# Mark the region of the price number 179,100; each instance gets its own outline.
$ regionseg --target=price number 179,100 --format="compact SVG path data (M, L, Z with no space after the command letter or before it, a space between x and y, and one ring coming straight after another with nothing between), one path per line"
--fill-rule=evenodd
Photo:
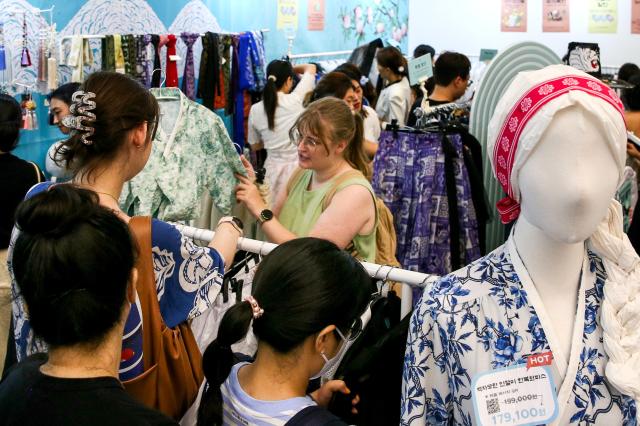
M494 425L500 425L518 423L522 421L530 418L534 418L541 417L546 415L546 411L544 407L537 408L533 407L528 409L522 409L511 412L505 412L496 414L492 416L492 420Z

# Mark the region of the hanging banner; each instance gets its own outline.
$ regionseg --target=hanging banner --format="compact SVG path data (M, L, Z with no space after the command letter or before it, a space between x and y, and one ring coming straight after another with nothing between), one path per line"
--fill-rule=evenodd
M543 32L570 32L570 11L569 0L543 0Z
M325 23L325 0L308 0L307 11L307 30L312 31L323 31Z
M501 25L501 32L527 32L527 0L502 0Z
M632 19L631 28L631 34L640 34L640 0L632 0L631 3L632 10L631 13L631 21Z
M618 10L617 5L617 0L589 0L589 25L588 25L590 33L616 33L617 31Z
M278 0L277 5L277 29L282 30L297 31L298 27L298 4L297 0Z

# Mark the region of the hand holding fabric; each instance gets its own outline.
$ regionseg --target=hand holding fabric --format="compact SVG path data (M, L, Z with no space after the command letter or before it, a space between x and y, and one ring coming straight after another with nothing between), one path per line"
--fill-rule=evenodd
M267 206L261 195L259 190L252 179L248 177L236 174L236 178L241 182L236 187L236 198L238 202L243 202L252 215L257 218L263 210L267 208ZM254 178L255 180L255 173Z
M351 393L343 380L330 380L317 390L310 394L310 395L319 406L327 408L333 397L333 393L339 392L347 395ZM355 406L359 403L360 399L357 394L352 400L352 413L357 415L357 410Z

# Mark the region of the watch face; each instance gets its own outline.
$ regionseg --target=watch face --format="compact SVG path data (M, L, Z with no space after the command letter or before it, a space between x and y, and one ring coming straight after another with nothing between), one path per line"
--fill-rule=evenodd
M244 226L242 221L237 217L232 217L232 221L242 230L244 229Z
M273 212L270 210L266 209L262 211L260 215L262 220L264 221L268 221L272 219L273 217Z

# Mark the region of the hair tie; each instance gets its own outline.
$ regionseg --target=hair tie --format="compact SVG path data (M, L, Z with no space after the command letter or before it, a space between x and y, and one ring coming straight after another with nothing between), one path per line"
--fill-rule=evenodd
M399 68L398 66L398 72L402 73L402 72L406 71L405 70L404 66L400 66Z
M94 134L95 130L90 124L83 124L83 120L86 123L94 123L96 119L96 115L92 112L90 112L96 108L96 102L92 100L97 96L92 92L86 92L81 90L73 93L72 98L73 103L70 107L71 114L62 119L62 123L64 126L73 130L74 134L81 133L82 142L86 145L92 145L93 141L87 139Z
M275 82L277 81L277 80L276 76L272 75L269 75L268 78L268 80Z
M361 86L365 86L369 81L369 78L365 76L362 76L359 82Z
M249 303L252 309L253 313L253 318L254 320L260 318L264 313L264 309L261 308L258 303L256 299L252 296L248 296L243 300Z

